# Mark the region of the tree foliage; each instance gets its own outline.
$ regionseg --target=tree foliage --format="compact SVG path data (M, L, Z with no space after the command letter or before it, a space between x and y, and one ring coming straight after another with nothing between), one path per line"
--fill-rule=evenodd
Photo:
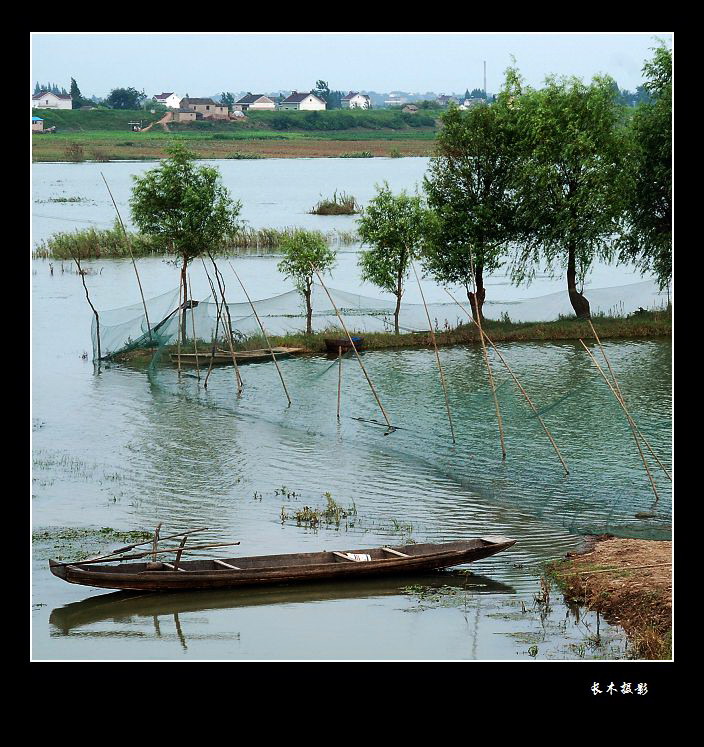
M140 92L132 87L127 88L118 88L112 89L105 102L110 108L117 109L132 110L139 109L146 98L144 91Z
M217 247L220 242L238 228L237 220L242 204L232 200L228 190L222 185L219 171L215 168L197 165L193 154L180 145L174 145L168 149L169 157L156 168L148 171L142 176L135 176L130 204L133 220L143 234L151 236L158 246L167 248L182 257L184 266L193 259Z
M617 131L619 114L613 82L608 76L596 76L589 85L576 78L548 78L544 88L536 91L526 89L509 96L513 110L517 113L522 145L520 152L520 169L516 183L517 207L516 223L520 236L520 246L515 256L512 270L514 281L530 280L543 260L551 268L565 268L571 303L578 316L589 316L589 303L577 288L595 259L609 260L612 256L612 241L618 218L618 207L614 189L622 164L622 143Z
M439 282L460 284L464 286L475 313L480 315L485 296L483 273L497 270L501 265L506 243L512 238L514 208L512 191L517 165L517 136L514 115L506 100L489 106L476 107L465 111L453 106L441 117L442 128L437 137L437 153L431 160L424 184L432 219L428 224L424 254L424 265Z
M363 242L372 248L360 252L359 261L362 279L396 295L397 302L394 314L395 332L399 332L398 318L405 280L409 272L412 260L416 257L423 240L427 218L427 213L419 196L410 196L403 192L396 196L385 182L381 187L377 187L377 194L363 211L358 223L358 232Z
M644 86L651 99L640 105L632 117L627 135L627 157L620 184L620 192L623 198L623 212L620 232L617 244L620 261L635 263L642 272L654 272L662 289L672 276L672 52L662 45L655 49L653 58L644 65L643 72L647 79Z
M277 264L277 269L287 277L293 280L296 287L303 297L306 305L306 333L312 334L312 288L316 269L321 274L331 270L336 262L336 253L319 233L300 229L282 239L281 244L283 259Z
M229 92L222 92L220 98L221 104L228 107L228 111L232 113L235 100L233 93Z

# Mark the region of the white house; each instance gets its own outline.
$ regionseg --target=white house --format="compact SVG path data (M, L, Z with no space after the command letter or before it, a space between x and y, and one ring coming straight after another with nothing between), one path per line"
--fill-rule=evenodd
M31 101L31 107L36 109L40 108L55 109L72 109L72 97L68 94L55 94L51 92L43 91L38 94L32 96Z
M248 93L248 94L240 99L234 104L233 109L236 111L259 110L276 110L276 104L274 100L266 96L257 94Z
M156 102L162 104L171 109L179 109L182 98L173 92L163 92L153 97Z
M280 109L291 110L326 110L326 102L313 93L299 93L295 91L280 103Z
M345 96L341 98L341 108L352 108L371 109L371 98L367 95L351 91Z

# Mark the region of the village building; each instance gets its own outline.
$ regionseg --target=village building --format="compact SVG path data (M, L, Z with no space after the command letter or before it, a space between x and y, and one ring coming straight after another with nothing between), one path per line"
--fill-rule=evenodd
M43 91L31 97L31 107L36 109L40 108L57 109L72 109L72 97L68 94L57 94L47 91Z
M402 112L407 113L416 113L419 109L418 107L412 104L408 104L402 108Z
M443 95L439 95L436 100L439 105L445 107L452 103L458 105L459 101L456 97L452 96Z
M462 104L460 104L459 108L465 110L469 109L478 105L486 104L486 99L478 97L473 98L465 99Z
M371 109L371 100L369 96L358 92L354 92L350 91L346 96L342 97L341 102L341 108L352 108Z
M175 123L184 122L189 122L196 121L199 117L198 113L192 109L178 109L174 111L173 110L170 121Z
M31 130L34 132L43 132L44 126L44 121L41 117L33 116L31 118Z
M236 111L259 110L276 110L276 102L272 99L264 95L247 93L248 94L240 99L234 104L233 109Z
M168 108L176 110L180 108L182 98L173 92L163 92L153 97L156 102L164 105Z
M291 95L284 99L279 105L280 109L287 110L326 110L326 102L315 94L311 93L300 93L293 91Z
M212 98L185 98L181 100L180 109L190 110L198 114L197 119L229 119L228 106L217 103Z

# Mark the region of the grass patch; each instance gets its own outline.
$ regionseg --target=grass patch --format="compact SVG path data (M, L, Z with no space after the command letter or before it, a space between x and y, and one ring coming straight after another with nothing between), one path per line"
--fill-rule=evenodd
M360 151L356 152L348 152L340 154L338 158L372 158L374 157L372 153L368 151Z
M310 214L323 215L352 215L360 212L360 208L355 197L344 192L339 194L335 191L332 198L322 199L309 211Z
M326 506L322 508L312 508L306 505L301 509L297 510L290 514L286 507L282 506L280 514L281 524L294 519L297 526L302 526L310 528L317 528L323 525L333 526L338 530L344 520L344 528L347 529L354 526L357 510L354 502L346 508L336 502L330 493L326 492L323 496L326 500Z

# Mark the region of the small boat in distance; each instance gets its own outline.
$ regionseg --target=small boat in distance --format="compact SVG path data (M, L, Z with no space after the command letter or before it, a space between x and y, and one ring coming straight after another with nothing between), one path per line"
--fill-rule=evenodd
M214 355L209 351L194 353L180 352L180 365L198 365L204 367L210 366L211 359L214 365L223 365L232 364L232 354L222 349L217 349ZM270 349L259 349L248 351L235 351L235 360L238 365L248 363L272 361L272 355ZM305 348L273 347L272 349L277 358L289 357L305 351ZM169 355L173 364L178 362L179 356L176 352Z
M505 537L485 537L442 543L418 543L399 546L336 551L182 561L177 567L169 563L159 562L128 563L120 565L93 564L89 561L65 563L49 559L50 572L69 583L108 589L146 591L192 591L328 580L340 581L356 578L370 578L386 575L420 573L476 561L502 551L514 545L516 541Z
M337 355L341 347L343 354L353 349L349 338L334 338L336 339L325 338L324 341L328 353ZM354 348L358 351L364 349L364 337L358 336L351 336L351 339L354 344Z

